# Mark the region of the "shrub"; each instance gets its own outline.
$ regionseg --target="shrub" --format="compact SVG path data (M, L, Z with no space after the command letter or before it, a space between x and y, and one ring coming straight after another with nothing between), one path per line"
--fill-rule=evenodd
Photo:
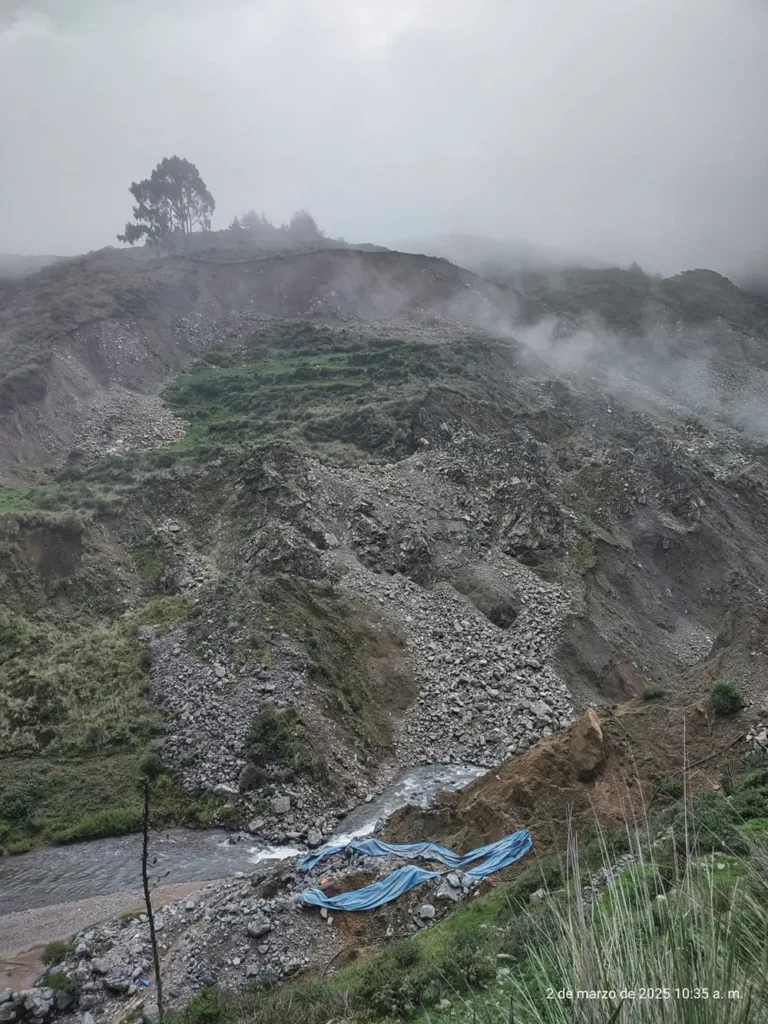
M361 1009L379 1017L405 1020L419 1007L433 1005L446 993L466 992L489 981L495 976L496 966L495 954L489 933L484 929L472 928L455 934L436 958L428 957L415 941L407 941L395 944L385 952L370 958L362 970L357 997Z
M435 981L435 975L425 970L418 957L417 962L406 968L399 966L391 955L385 953L373 957L362 967L358 996L362 1008L368 1010L379 1017L393 1017L401 1020L407 1017L420 1003L425 990Z
M142 811L137 807L113 808L87 815L67 828L54 833L51 838L54 843L64 844L89 839L123 835L140 830L142 823Z
M8 843L7 852L11 855L19 855L27 853L33 848L33 842L29 839L22 839Z
M41 795L42 788L37 781L31 781L27 783L18 783L4 793L0 799L0 819L10 822L18 822L26 819L34 808Z
M496 962L487 931L476 928L471 930L457 932L452 938L439 958L436 965L438 974L451 992L464 992L487 982L496 975Z
M605 902L617 912L625 912L628 908L635 909L664 893L668 886L667 879L653 860L633 863L623 870L613 888L608 890Z
M279 708L267 703L253 718L247 741L248 764L241 778L241 790L253 789L261 782L269 778L282 777L292 779L300 775L321 778L323 774L323 765L311 746L305 725L294 708Z
M59 971L50 973L45 976L45 986L55 991L67 992L74 995L79 994L81 987L78 980L63 972Z
M739 774L734 779L734 791L751 790L763 792L768 790L768 764L759 764Z
M748 821L752 819L762 819L768 817L768 792L746 789L734 793L731 799L732 806L737 815L744 821Z
M659 787L660 791L672 799L678 799L683 796L684 788L684 784L682 779L678 776L671 776L664 780Z
M422 960L422 953L420 948L416 943L404 940L392 944L389 949L389 954L399 968L408 968L414 966Z
M217 1024L226 1017L222 993L217 987L211 986L203 989L196 995L192 999L178 1016L177 1021L181 1024Z
M626 828L608 828L595 824L586 829L580 849L580 860L588 869L592 870L604 866L605 861L612 862L622 855L630 851L630 837Z
M510 885L507 891L507 896L511 910L528 905L531 894L542 888L549 890L557 889L563 882L563 873L560 861L555 856L547 856L539 859L537 863L526 868Z
M768 768L768 751L761 749L749 751L742 756L741 763L741 771L748 773L759 768Z
M517 962L521 962L532 948L536 948L543 941L548 941L545 924L548 919L548 909L537 913L533 906L529 911L525 910L508 919L503 926L500 947L500 952L514 958Z
M53 966L62 962L74 955L74 943L70 940L55 940L44 947L41 958L43 963L47 966Z
M733 791L736 782L737 770L736 766L732 760L725 763L721 771L720 778L720 786L726 796L730 796Z
M642 694L642 699L645 701L657 700L663 698L666 694L666 690L658 684L650 684L645 687Z
M728 716L736 713L745 705L741 694L738 689L729 682L721 680L715 683L711 689L709 699L710 707L715 714L722 717Z
M232 1012L223 999L224 1012L220 1018L198 1019L183 1022L186 1024L217 1024L218 1020L246 1021L250 1024L327 1024L332 1021L347 1021L350 1017L350 1000L347 992L334 986L332 982L315 981L296 985L276 987L268 981L264 984L261 980L251 988L241 1004L235 1004L235 1010L240 1012Z
M746 854L748 850L748 843L738 830L739 820L738 815L724 795L717 791L704 791L694 795L689 807L678 810L673 821L672 829L676 848L681 852L689 851L694 854L708 853L714 851L735 854Z

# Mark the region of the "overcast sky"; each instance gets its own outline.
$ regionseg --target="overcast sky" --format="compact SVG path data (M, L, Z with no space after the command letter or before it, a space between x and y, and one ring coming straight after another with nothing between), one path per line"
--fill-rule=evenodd
M130 216L129 182L147 176L162 157L176 153L195 161L218 203L213 227L224 227L234 213L253 206L279 222L304 205L331 235L386 243L407 237L469 232L556 246L669 272L704 265L734 273L747 266L768 267L768 2L764 0L0 0L0 251L67 254L111 244Z

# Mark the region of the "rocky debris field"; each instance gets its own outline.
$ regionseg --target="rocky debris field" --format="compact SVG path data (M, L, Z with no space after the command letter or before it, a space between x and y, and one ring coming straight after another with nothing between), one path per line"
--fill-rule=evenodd
M275 649L277 664L271 667L249 663L237 667L230 653L239 640L235 623L233 631L217 631L216 641L205 643L201 652L190 651L188 634L179 629L158 637L149 629L140 635L152 648L152 694L165 711L168 723L163 745L163 762L178 774L187 793L211 792L231 804L244 804L249 813L248 830L261 839L279 843L302 841L315 847L334 830L340 815L356 804L354 800L332 808L315 787L301 782L262 786L254 794L241 793L240 779L245 767L248 734L255 714L267 703L279 708L302 704L306 682L306 659L283 634L278 638Z
M328 891L338 892L372 882L406 863L398 858L369 858L347 850L328 858L309 872L301 873L291 864L219 881L155 911L155 926L160 947L165 995L169 1008L179 1008L199 989L214 983L235 991L256 978L286 978L310 965L328 964L345 943L345 932L332 912L299 904L298 893L329 879ZM91 1024L84 1014L112 1017L139 1008L148 1022L157 1017L148 919L145 914L135 914L76 935L67 958L47 971L32 990L0 993L0 1022L26 1022L37 1024L53 1017L78 1018L82 1024ZM444 878L419 887L410 899L403 899L394 917L399 932L413 933L440 919L453 904L468 897L478 884L462 872L447 872Z
M208 790L227 796L239 794L239 778L246 763L244 753L248 731L254 715L267 699L281 708L301 695L305 682L306 661L290 644L288 637L283 637L277 646L278 664L275 668L247 664L237 667L228 652L239 640L237 631L206 645L200 653L189 650L187 633L179 629L158 637L149 629L140 634L152 649L152 694L166 712L170 727L164 746L164 757L169 765L178 771L186 791L192 793ZM247 638L247 630L240 639Z
M155 449L180 440L184 435L187 425L172 414L157 394L143 394L114 385L109 390L97 393L90 408L88 416L78 427L70 451L79 454L85 463L93 463L105 457Z
M431 763L474 763L487 768L571 723L574 701L551 664L570 601L565 591L516 559L514 553L560 542L538 517L500 518L494 506L501 480L508 480L509 464L535 458L535 446L521 456L518 448L444 425L440 441L397 463L370 464L342 472L283 443L268 446L260 456L259 479L272 481L265 506L253 509L256 543L248 542L245 555L253 565L254 549L265 557L264 536L282 537L289 529L294 572L311 565L311 578L334 582L339 593L370 608L401 637L417 689L416 699L395 724L393 760L380 765L373 779L350 771L337 806L330 807L307 782L263 789L250 805L254 831L278 842L302 840L315 844L331 831L339 814L388 782L399 768ZM142 634L152 649L152 693L164 709L168 724L163 755L189 792L211 791L235 803L250 799L239 795L249 729L255 714L266 705L297 708L305 718L315 715L306 654L286 634L278 634L269 663L255 662L234 653L247 647L251 626L259 623L260 610L254 605L245 626L230 620L213 587L186 585L185 564L195 559L187 542L179 544L171 589L192 593L211 638L193 643L188 625L158 636L147 630ZM562 516L556 527L558 538L568 531ZM282 545L269 547L270 555L282 558ZM467 487L469 473L485 485ZM173 539L191 532L181 523Z
M474 431L460 421L423 419L416 453L391 463L373 460L342 468L284 441L267 443L235 485L242 501L246 501L253 531L237 558L256 573L282 572L335 585L338 592L374 608L402 636L418 694L395 726L395 757L372 778L354 780L328 813L331 821L369 790L383 786L397 769L418 763L476 763L489 768L572 722L574 697L554 666L565 623L582 588L585 529L628 549L631 521L667 551L699 529L710 495L691 458L701 448L706 431L679 428L675 441L656 435L643 415L581 380L563 404L551 379L522 376L519 383L521 400L555 438L568 426L575 431L566 455L518 420L503 433ZM282 635L272 664L242 664L232 653L244 639L205 589L196 588L196 599L216 627L216 640L204 651L190 651L182 630L153 641L153 691L169 716L166 755L190 791L211 790L236 803L249 722L264 703L312 712L313 694L300 645ZM312 787L302 781L287 789L270 789L252 819L267 838L319 842L332 828ZM714 634L685 609L661 607L653 612L665 647L681 670L700 661L711 651ZM604 436L587 447L579 428L588 419ZM171 588L184 590L185 554L181 549ZM625 439L639 432L643 439L630 448ZM582 506L587 496L591 505L587 527ZM643 574L648 569L637 557L635 568ZM196 557L190 536L189 562Z
M467 599L446 582L427 590L404 577L379 575L357 564L344 575L342 586L356 594L377 600L402 628L421 683L417 700L407 712L398 737L398 754L403 763L468 762L489 767L570 723L574 708L570 694L546 662L557 633L558 620L567 604L557 590L539 582L533 573L500 556L482 569L508 583L523 609L508 631L495 626Z
M550 664L571 600L561 587L547 581L512 555L557 543L543 518L524 515L500 517L493 506L500 480L509 481L510 468L521 468L534 451L442 423L437 440L409 458L381 466L368 465L334 478L328 469L323 480L323 518L339 534L323 557L329 573L344 591L378 605L383 615L393 620L404 639L419 686L418 699L406 713L398 731L398 755L402 763L471 762L489 767L570 723L574 711L571 695Z

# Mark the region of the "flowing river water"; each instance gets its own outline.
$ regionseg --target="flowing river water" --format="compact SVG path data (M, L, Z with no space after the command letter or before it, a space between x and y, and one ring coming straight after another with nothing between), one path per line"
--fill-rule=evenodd
M0 915L140 888L141 838L136 834L126 836L40 849L0 861ZM296 848L259 845L252 837L234 842L231 834L215 830L193 830L176 828L151 837L152 875L164 886L223 878L239 871L252 872L255 865L295 857L301 852ZM440 790L457 789L484 773L485 769L464 765L430 765L412 769L400 776L377 797L351 811L328 842L369 834L378 822L406 804L428 805Z

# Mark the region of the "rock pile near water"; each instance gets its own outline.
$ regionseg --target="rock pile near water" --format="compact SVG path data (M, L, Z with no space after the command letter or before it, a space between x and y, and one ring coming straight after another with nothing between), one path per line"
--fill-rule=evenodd
M344 850L324 860L310 872L300 873L292 862L214 883L155 912L155 926L163 962L164 990L169 1007L181 1006L203 987L214 984L230 990L240 989L256 978L285 978L313 963L330 960L342 947L344 933L334 926L334 913L300 905L298 893L330 878L337 892L384 876L406 862L396 858L375 858ZM0 994L0 1021L4 1024L40 1024L49 1018L88 1013L110 1016L143 1006L145 1017L151 1020L156 1013L149 924L145 913L129 916L75 936L72 953L48 973L67 981L71 997L48 987L44 976L39 986L27 992ZM413 900L400 900L408 931L414 932L439 920L451 905L467 896L478 884L462 872L448 872L442 880L420 887ZM353 875L354 884L344 882L347 874Z

